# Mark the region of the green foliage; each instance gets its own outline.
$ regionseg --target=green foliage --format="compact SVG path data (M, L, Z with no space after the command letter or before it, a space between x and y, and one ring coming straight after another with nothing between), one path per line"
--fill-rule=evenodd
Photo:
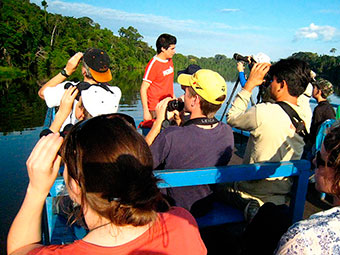
M321 55L315 54L317 53L305 52L298 52L300 53L295 53L291 56L293 57L301 59L307 62L310 66L313 71L319 76L328 80L332 83L335 88L335 91L339 91L340 85L340 56L334 57L336 56Z
M38 84L42 84L59 72L65 65L68 59L77 52L83 52L90 47L101 48L107 52L111 60L111 69L114 77L111 83L120 87L123 95L120 103L129 105L137 102L144 68L149 60L156 54L155 50L146 43L142 41L143 37L135 27L120 28L116 37L108 28L101 29L99 24L87 17L76 18L48 13L48 1L41 1L43 9L27 0L0 0L0 120L7 121L9 126L6 130L11 130L17 127L38 126L44 114L46 107L44 103L36 94L39 88ZM208 58L204 57L200 58L191 55L185 56L179 53L173 57L176 75L178 70L183 70L190 64L196 64L202 67L219 72L225 79L233 81L237 79L238 74L235 60L220 54ZM340 91L340 57L324 55L320 57L317 53L305 52L294 53L292 56L306 60L318 75L331 81L335 87L336 92ZM26 124L14 123L18 120L11 116L22 113L26 116L32 112L39 113L39 118L22 118ZM79 68L71 78L81 80L82 76ZM333 48L329 51L334 55L337 50ZM0 122L0 133L3 125Z
M204 58L205 57L200 58L190 55L188 57L178 53L174 55L173 60L175 68L175 72L177 75L177 71L185 69L188 65L193 64L199 65L201 68L214 70L222 75L226 80L231 81L236 81L238 74L236 66L236 62L234 59L228 58L224 55L219 54L214 57Z
M7 80L9 80L24 77L26 76L26 72L25 71L21 71L20 69L12 67L4 67L0 66L0 81Z

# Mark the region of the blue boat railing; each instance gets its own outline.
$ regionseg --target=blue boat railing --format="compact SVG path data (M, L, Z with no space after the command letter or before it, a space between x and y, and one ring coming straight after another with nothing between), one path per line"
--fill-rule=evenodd
M292 223L301 220L303 217L309 178L311 174L310 162L306 160L299 160L297 161L292 161L273 163L261 163L245 165L233 165L217 167L211 167L194 169L168 170L155 170L154 174L162 180L158 185L161 188L188 186L196 185L222 183L246 180L255 180L276 177L292 177L294 182L291 193L291 199L289 205ZM196 219L200 228L228 223L244 221L243 212L225 204L219 203L215 203L209 213ZM64 182L63 177L58 177L53 186L50 192L50 196L46 200L44 229L44 243L49 244L54 231L58 231L55 227L56 219L58 216L54 208L54 199L61 195L66 195L62 193ZM78 229L78 233L75 238L80 238L87 233Z

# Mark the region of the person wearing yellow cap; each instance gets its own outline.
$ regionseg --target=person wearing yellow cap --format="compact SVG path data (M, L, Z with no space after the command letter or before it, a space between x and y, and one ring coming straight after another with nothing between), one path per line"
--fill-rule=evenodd
M170 98L163 99L156 107L156 120L146 139L152 151L155 169L186 169L212 166L227 165L232 155L234 144L234 140L232 130L230 126L217 120L214 116L225 100L227 93L227 86L225 80L217 73L213 71L205 69L200 69L191 75L183 73L178 76L178 82L185 91L184 98L184 111L190 113L190 119L180 126L170 126L164 129L160 132ZM170 192L177 205L190 210L193 203L213 193L208 185L200 185L202 186L173 188Z
M85 51L85 53L79 52L72 56L68 61L65 67L56 75L40 88L38 94L46 103L49 108L59 106L62 98L66 90L71 86L77 86L78 90L81 86L84 94L90 94L89 91L98 90L102 93L91 94L99 100L103 97L109 96L111 99L110 106L113 109L105 109L105 112L98 111L91 115L94 116L99 115L99 113L114 113L118 111L119 102L121 97L121 91L118 87L109 85L108 82L112 80L112 77L110 69L110 58L104 50L94 48L90 48ZM83 77L83 81L79 83L65 80L74 73L78 67L80 63L82 63L81 68ZM62 128L69 124L74 124L77 122L77 118L75 114L78 100L76 99L71 112L63 124ZM90 101L89 96L85 101ZM92 87L93 85L97 88Z

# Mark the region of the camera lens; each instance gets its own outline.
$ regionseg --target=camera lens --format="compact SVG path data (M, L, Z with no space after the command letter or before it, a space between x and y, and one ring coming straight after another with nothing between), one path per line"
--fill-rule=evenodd
M167 109L169 111L175 111L173 110L182 111L184 108L184 102L177 100L172 100L168 102Z

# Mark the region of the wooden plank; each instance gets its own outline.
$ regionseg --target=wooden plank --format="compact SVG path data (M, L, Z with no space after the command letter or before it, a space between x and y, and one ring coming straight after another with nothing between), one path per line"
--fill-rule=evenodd
M296 161L292 161L272 163L263 163L244 165L237 165L191 169L184 169L158 170L154 171L155 175L162 180L157 184L161 188L176 187L209 184L251 180L279 177L286 177L293 176L294 182L292 192L292 198L290 204L290 210L293 223L302 219L303 215L307 189L308 179L311 174L310 167L310 162L306 160L300 160ZM206 215L197 219L200 227L203 227L226 223L243 221L243 212L229 206L221 204L215 204L212 211ZM60 175L56 180L46 201L46 205L49 228L49 232L52 233L54 222L51 215L53 213L52 204L52 198L60 195L62 188L65 184L63 179Z
M161 188L186 186L206 184L221 183L239 181L253 180L277 177L282 177L295 176L300 174L303 172L310 172L310 163L306 160L300 160L298 161L294 161L271 163L261 163L245 165L236 165L216 167L212 167L193 169L182 169L160 170L154 171L155 175L162 180L158 185Z

